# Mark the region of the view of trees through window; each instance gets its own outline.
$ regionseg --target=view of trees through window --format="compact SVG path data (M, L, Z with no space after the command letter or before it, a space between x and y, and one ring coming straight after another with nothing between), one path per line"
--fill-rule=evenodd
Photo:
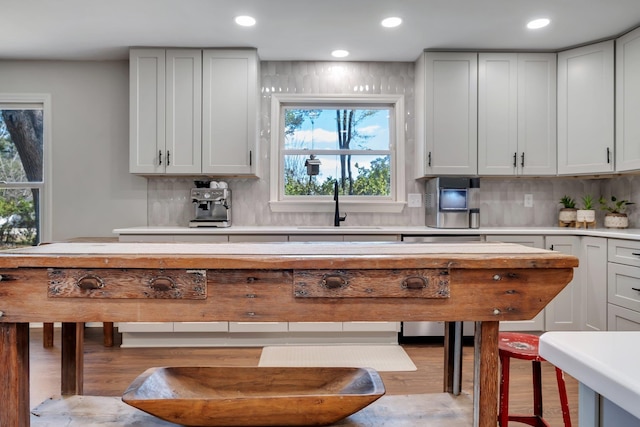
M365 109L330 108L323 106L319 108L301 107L284 107L284 145L281 151L284 177L284 196L307 196L332 195L334 191L334 182L338 181L340 194L351 196L367 196L388 197L391 193L391 158L390 123L391 108L369 106Z
M43 109L15 109L0 109L0 247L4 248L21 245L34 245L39 242L40 234L39 219L41 189L43 180Z

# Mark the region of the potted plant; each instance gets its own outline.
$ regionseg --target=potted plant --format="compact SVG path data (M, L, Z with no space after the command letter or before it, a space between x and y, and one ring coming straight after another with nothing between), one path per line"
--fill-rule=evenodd
M559 216L559 226L569 226L574 224L577 219L577 210L575 207L575 200L570 197L566 195L560 199L560 204L564 207L560 209Z
M602 195L599 200L600 206L602 210L606 211L604 223L605 227L610 228L627 228L629 224L626 210L628 206L634 204L634 203L627 200L618 200L614 195L607 201Z
M577 222L590 223L595 223L595 211L593 205L594 201L592 195L588 194L582 197L582 202L583 206L582 209L578 209L576 213Z

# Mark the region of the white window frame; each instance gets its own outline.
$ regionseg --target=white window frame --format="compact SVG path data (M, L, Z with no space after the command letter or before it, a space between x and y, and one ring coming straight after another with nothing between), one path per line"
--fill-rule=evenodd
M52 197L51 186L52 178L51 155L52 150L51 145L51 125L52 121L51 116L52 103L50 94L28 93L20 94L4 93L0 93L0 104L4 106L14 104L20 108L27 108L31 105L42 106L43 112L43 182L37 182L29 183L28 187L38 188L40 191L39 219L40 217L40 243L52 241ZM3 183L3 187L8 188L23 188L27 186L23 184Z
M306 104L317 106L338 106L348 109L352 107L362 108L368 104L378 106L389 106L393 112L390 129L391 173L391 197L383 198L356 196L340 196L340 208L342 212L400 213L406 204L405 195L405 134L404 95L331 95L283 94L271 94L270 202L270 209L274 212L333 212L335 207L332 196L303 196L292 200L284 198L284 170L281 152L284 142L284 120L283 109L291 106L295 107Z

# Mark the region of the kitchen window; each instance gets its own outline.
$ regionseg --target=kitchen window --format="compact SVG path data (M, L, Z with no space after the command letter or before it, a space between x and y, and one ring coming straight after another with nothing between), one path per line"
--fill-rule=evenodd
M0 94L0 248L30 245L36 245L43 240L43 222L43 206L46 194L45 185L45 160L47 135L49 127L50 99L48 95L14 95Z
M329 212L334 210L334 184L338 182L341 210L347 212L400 212L404 206L404 130L403 95L316 96L272 94L271 126L271 174L270 205L273 212Z

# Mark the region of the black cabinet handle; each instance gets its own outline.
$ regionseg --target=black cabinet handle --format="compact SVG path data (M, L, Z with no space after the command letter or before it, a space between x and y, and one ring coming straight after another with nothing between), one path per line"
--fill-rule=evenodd
M158 165L162 165L162 153L160 149L159 151L159 160Z
M636 256L640 256L640 253L636 253L632 252L632 255Z
M607 162L609 165L610 161L610 150L608 146L607 148Z
M630 288L635 291L640 292L640 288L632 288L634 287Z
M428 166L431 167L432 163L431 151L430 153L429 151L428 156Z
M249 156L249 166L252 166L252 152L250 149Z
M516 168L517 166L517 152L515 152L513 158L513 167Z
M525 153L523 152L521 156L521 167L524 167L525 163Z
M551 249L553 252L554 248L554 245L551 245L550 247L550 251Z
M170 164L170 152L171 151L167 150L167 166L171 165Z

